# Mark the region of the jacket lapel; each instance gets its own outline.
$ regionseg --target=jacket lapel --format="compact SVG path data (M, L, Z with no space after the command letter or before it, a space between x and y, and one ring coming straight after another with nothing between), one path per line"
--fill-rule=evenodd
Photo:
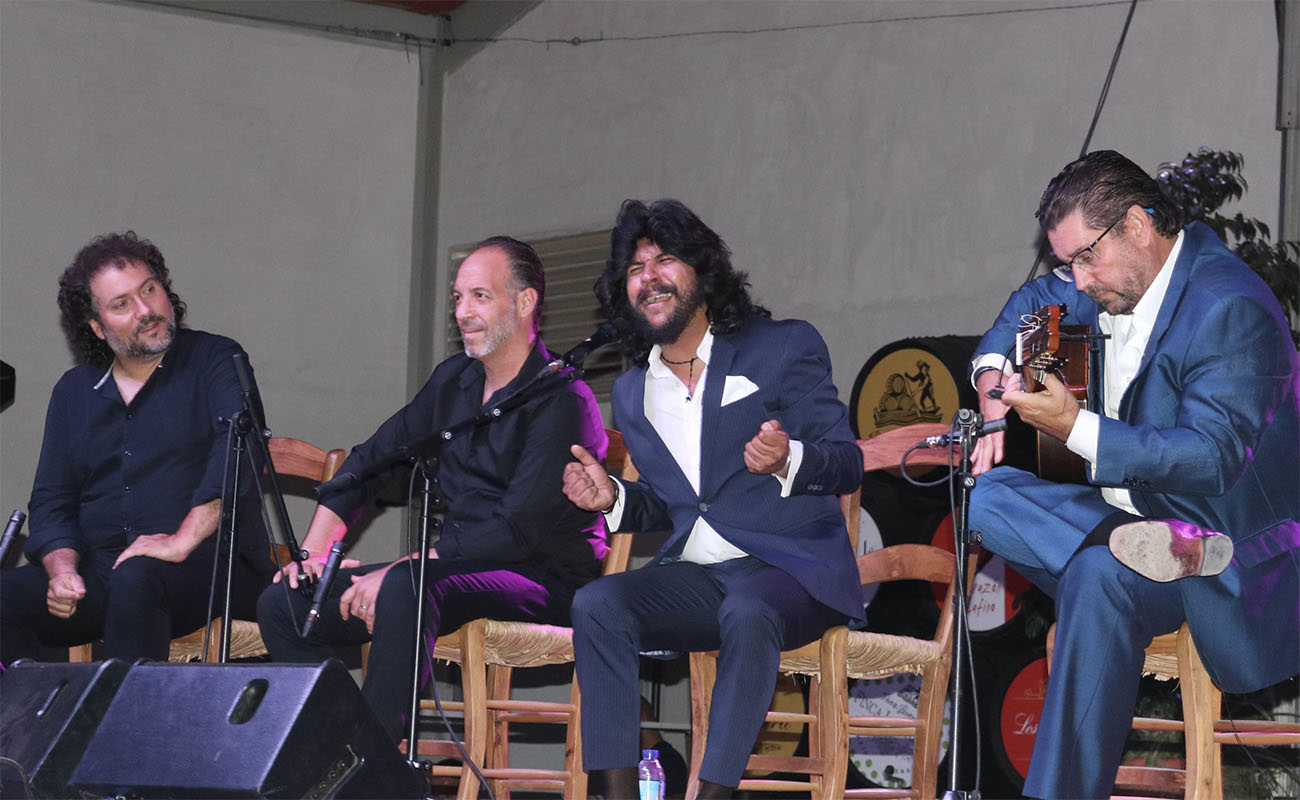
M1173 266L1173 271L1149 338L1138 370L1135 375L1134 382L1147 370L1154 355L1160 348L1163 338L1169 331L1176 308L1180 303L1188 284L1193 262L1198 256L1201 250L1202 236L1196 235L1204 232L1193 226L1186 229L1183 244L1177 260Z
M1145 372L1149 369L1155 354L1161 350L1163 339L1169 332L1175 311L1180 304L1187 287L1193 263L1201 251L1202 234L1210 229L1200 230L1194 225L1186 228L1182 248L1173 267L1173 272L1144 350L1140 364L1119 405L1120 418L1126 420L1131 419L1131 409L1134 387L1142 385Z
M715 466L714 459L719 428L723 420L721 402L726 380L734 360L736 349L731 336L715 336L711 351L704 391L699 399L703 403L702 412L701 451L700 457L701 471L701 497L709 497L726 476Z
M684 496L694 496L694 490L666 445L645 414L645 383L649 368L639 368L634 374L628 373L628 427L636 430L624 430L625 435L639 436L651 450L646 456L634 455L634 461L643 474L657 473L658 476L671 481ZM633 453L640 449L628 447Z

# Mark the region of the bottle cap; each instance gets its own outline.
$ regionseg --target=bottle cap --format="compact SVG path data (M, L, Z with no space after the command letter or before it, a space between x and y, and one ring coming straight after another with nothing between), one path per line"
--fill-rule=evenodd
M657 749L646 749L642 751L641 760L648 760L652 759L657 760L659 753Z

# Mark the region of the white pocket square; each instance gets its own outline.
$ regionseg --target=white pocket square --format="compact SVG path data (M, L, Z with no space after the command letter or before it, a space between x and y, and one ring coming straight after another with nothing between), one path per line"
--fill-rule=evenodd
M725 379L721 405L726 406L757 391L759 387L743 375L728 375Z

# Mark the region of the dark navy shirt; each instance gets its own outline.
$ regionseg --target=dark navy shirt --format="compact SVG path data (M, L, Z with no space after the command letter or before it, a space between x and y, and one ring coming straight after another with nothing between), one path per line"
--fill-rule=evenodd
M503 414L502 418L451 438L439 453L437 477L447 508L436 550L441 559L469 558L526 564L577 585L598 576L606 544L603 516L578 509L563 495L563 469L573 459L569 447L576 442L600 459L604 458L608 443L594 395L586 384L576 380ZM339 473L361 473L385 462L399 447L475 415L484 407L485 370L481 362L460 353L440 363L412 401L382 424L373 436L352 450ZM514 379L489 399L499 403L545 368L549 356L540 340ZM327 496L322 503L346 520L373 493L369 487Z
M232 357L245 351L232 339L182 328L155 370L129 405L124 403L110 368L82 364L67 371L54 388L47 413L44 438L29 508L30 538L24 551L34 564L55 548L74 548L85 557L95 551L120 552L140 534L174 533L192 508L221 497L228 442L227 420L240 412L244 402ZM241 551L254 557L255 563L268 562L266 536L255 494L248 480L240 501L238 535ZM246 462L240 469L250 475Z

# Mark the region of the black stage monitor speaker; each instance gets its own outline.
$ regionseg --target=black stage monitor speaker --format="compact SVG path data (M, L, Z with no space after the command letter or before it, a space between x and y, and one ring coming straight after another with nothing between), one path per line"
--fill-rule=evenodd
M128 664L118 660L89 664L40 663L23 660L13 665L0 676L0 757L0 796L8 800L30 797L68 797L67 782L128 671Z
M69 781L69 789L83 796L141 798L425 798L428 782L408 765L363 698L351 675L339 660L332 659L318 665L252 664L138 664L130 670Z

